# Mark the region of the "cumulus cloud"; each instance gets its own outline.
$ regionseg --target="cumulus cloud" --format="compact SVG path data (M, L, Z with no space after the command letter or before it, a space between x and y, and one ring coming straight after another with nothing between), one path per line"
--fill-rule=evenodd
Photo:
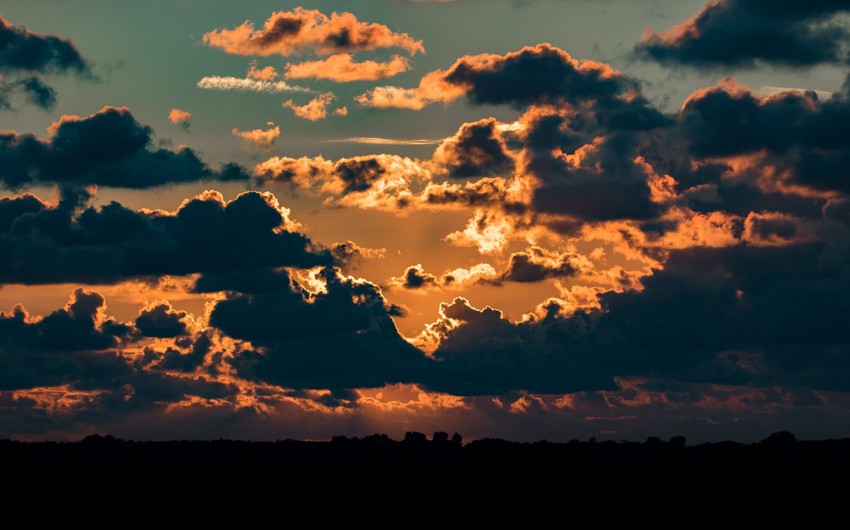
M372 81L392 77L410 69L409 60L402 56L394 55L388 62L364 61L355 61L353 54L335 54L325 59L287 64L285 75L286 79L325 79L337 82Z
M202 41L209 46L219 48L227 53L241 55L281 55L286 56L307 52L325 55L343 52L353 52L392 48L399 48L412 54L425 51L421 41L414 39L406 33L395 33L385 25L359 21L354 14L346 12L335 12L328 16L317 10L310 10L299 7L287 12L274 12L261 29L256 30L252 21L247 21L233 29L216 29L205 34Z
M754 67L758 62L785 66L808 67L824 63L847 64L850 34L841 19L850 9L844 1L802 3L791 0L767 2L755 0L713 0L690 19L659 33L648 28L634 50L639 56L666 64L684 65L698 68L737 67Z
M447 169L450 176L460 178L476 177L505 174L511 172L514 166L513 159L498 129L498 122L493 117L475 122L463 124L455 135L442 142L432 157L434 161Z
M218 192L208 191L195 198L187 200L174 212L142 210L134 211L114 202L98 208L85 205L88 197L67 193L57 205L51 206L30 195L0 199L0 248L4 257L0 262L0 283L44 284L69 282L111 284L127 279L210 272L245 271L265 267L285 266L306 267L332 263L333 259L329 252L315 247L307 237L298 232L288 213L270 193L247 192L228 202Z
M43 184L57 184L81 186L95 185L110 187L144 189L168 184L206 180L247 180L247 175L241 167L234 164L226 164L218 170L212 169L199 158L192 149L183 147L175 151L153 147L153 129L138 122L127 108L105 107L96 113L85 117L65 115L50 126L46 138L9 131L0 131L0 162L4 167L0 180L5 186L15 189L26 185Z
M235 136L245 141L262 149L272 149L276 140L280 135L280 128L271 121L266 124L271 127L265 130L261 129L256 129L243 131L233 128L231 132Z
M249 378L295 388L338 389L381 386L389 381L413 381L417 369L424 367L427 361L421 353L401 338L391 317L400 314L400 309L389 304L376 286L366 281L344 276L331 269L325 269L318 276L322 289L312 294L292 289L266 294L247 295L234 293L217 303L210 316L210 323L235 338L249 341L265 350L254 355L247 354L233 360L239 373Z
M646 102L639 97L627 101L618 99L632 89L637 88L637 83L606 64L588 60L578 61L562 50L549 44L540 44L503 55L483 54L460 57L449 69L432 71L421 78L418 87L410 89L389 86L376 88L357 97L358 102L365 106L383 108L393 107L417 110L436 102L449 103L463 96L478 104L508 104L525 107L530 104L562 101L574 104L586 101L596 101L619 107L630 106L651 115L653 109L646 108Z
M228 76L206 76L197 82L198 88L209 90L235 91L268 93L297 92L310 93L313 91L308 88L289 84L283 81L275 81L267 79L249 78L239 78Z

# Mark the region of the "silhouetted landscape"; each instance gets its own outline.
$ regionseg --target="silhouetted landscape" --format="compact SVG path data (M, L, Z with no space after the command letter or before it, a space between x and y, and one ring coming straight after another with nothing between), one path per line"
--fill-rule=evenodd
M212 484L227 479L244 479L261 482L281 479L315 483L342 476L358 476L369 480L408 477L464 477L478 484L499 477L540 477L556 475L604 480L629 473L679 476L736 474L756 477L777 472L798 474L832 473L850 468L850 439L799 442L791 432L778 432L757 443L722 442L687 445L685 438L678 436L666 441L652 436L643 443L588 440L584 441L519 443L500 439L483 439L464 443L461 436L438 432L430 438L419 432L408 432L400 442L381 433L361 438L334 437L331 441L280 440L273 442L235 441L231 440L150 442L121 440L111 436L91 435L78 442L38 442L0 441L0 464L7 479L25 483L41 483L46 480L88 484L148 483L177 484Z

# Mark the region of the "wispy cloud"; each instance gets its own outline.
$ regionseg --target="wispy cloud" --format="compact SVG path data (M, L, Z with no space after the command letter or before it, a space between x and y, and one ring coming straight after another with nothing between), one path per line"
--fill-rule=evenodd
M227 76L205 76L196 84L199 88L207 90L239 91L248 92L269 93L296 92L311 93L314 91L305 87L295 85L291 85L283 81L274 81L246 78L239 78Z
M325 143L351 143L377 145L435 145L440 143L445 139L401 139L372 137L353 137L348 138L325 140Z

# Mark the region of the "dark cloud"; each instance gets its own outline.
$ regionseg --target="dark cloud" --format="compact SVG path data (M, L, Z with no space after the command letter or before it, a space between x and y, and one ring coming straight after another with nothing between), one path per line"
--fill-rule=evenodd
M442 143L437 149L432 159L446 168L451 177L460 178L503 175L512 171L514 163L497 127L499 123L494 118L490 118L462 125L456 134Z
M759 166L765 171L774 168L786 173L791 183L822 190L850 191L850 181L845 170L846 164L850 159L850 144L843 132L845 125L850 118L850 98L847 87L829 99L822 101L813 93L787 92L761 99L747 89L728 79L719 86L700 90L688 98L679 114L676 125L669 134L677 143L665 147L666 157L689 156L704 158L719 158L743 155L754 155L762 157ZM655 158L664 158L663 152Z
M233 360L242 376L291 388L337 389L380 386L393 382L415 381L417 371L427 366L423 354L401 338L391 317L400 314L400 308L388 304L377 287L370 283L341 276L332 269L325 269L321 275L326 292L309 293L295 286L289 291L249 295L233 293L216 304L210 315L210 324L232 337L249 342L262 350L254 354L246 353Z
M613 69L606 64L588 60L578 61L562 50L546 42L500 56L488 54L461 57L448 70L437 70L424 75L418 88L378 87L356 98L362 105L374 107L393 107L418 109L435 102L451 102L465 94L474 105L503 104L523 108L536 104L552 104L573 106L592 105L603 112L598 113L609 127L621 130L646 130L665 124L667 119L640 94L640 85L636 80Z
M50 135L46 138L6 131L0 133L0 163L5 169L0 175L0 182L13 189L29 185L44 184L94 185L114 187L143 189L170 184L208 180L247 180L248 176L244 169L231 163L218 170L210 169L190 148L182 148L176 151L152 147L152 129L137 122L127 108L104 107L100 112L86 117L65 116L49 127Z
M271 269L254 270L236 271L220 273L210 273L204 274L197 279L194 285L194 291L200 293L208 293L226 291L234 291L247 294L257 294L293 291L293 284L287 271L282 269L275 270Z
M0 79L0 109L7 109L11 108L10 96L17 94L22 94L26 102L33 105L46 110L52 109L56 103L56 91L37 76L30 76L10 82Z
M30 349L61 351L103 350L115 346L118 339L109 332L109 325L104 329L98 321L99 314L105 307L105 299L98 293L76 289L66 307L56 311L38 321L33 321L21 306L16 306L10 314L3 314L0 318L0 340L7 346L21 346Z
M850 8L845 0L833 0L810 2L800 2L793 0L721 0L716 2L710 2L692 18L659 34L648 29L635 49L638 56L668 64L685 65L700 68L735 67L753 67L759 62L786 66L805 67L825 63L847 63L850 33L840 19Z
M438 285L438 278L432 274L425 272L420 263L407 268L401 278L400 286L406 289L418 289Z
M487 307L480 310L473 307L464 298L457 298L451 303L441 305L441 312L447 320L438 323L438 332L443 336L440 346L434 353L436 368L424 382L428 388L458 395L496 395L520 389L532 392L559 393L609 388L613 387L611 376L597 358L582 350L569 348L569 338L583 328L579 320L561 321L563 327L559 329L567 343L555 345L559 340L558 335L548 336L546 331L538 332L539 328L528 324L514 324L504 318L500 311ZM456 328L447 323L452 321L460 323Z
M564 112L547 106L528 110L524 149L524 171L538 180L539 185L534 188L531 204L535 211L587 221L601 221L617 219L649 219L661 213L660 206L653 202L646 172L635 159L645 136L631 132L617 132L598 122L592 114Z
M606 387L616 377L657 375L682 382L762 386L785 385L845 391L850 361L850 343L843 333L842 316L850 301L846 263L835 264L821 244L761 248L744 246L717 249L697 248L673 252L662 270L644 279L643 290L604 294L600 311L579 311L564 317L562 304L554 300L542 306L532 319L513 324L492 308L475 309L463 298L442 307L445 319L431 328L443 338L434 356L443 363L427 386L455 393L496 393L522 388L530 391L557 393Z
M337 162L334 166L334 174L344 185L344 193L365 191L371 188L372 184L388 172L382 163L382 160L376 157L355 157L348 159L343 159Z
M316 249L307 237L287 227L288 222L271 193L246 192L227 203L218 192L208 192L186 202L174 213L158 211L134 211L114 202L99 208L85 206L79 197L67 191L59 205L51 207L28 195L0 201L0 276L0 283L45 284L67 282L94 283L115 283L128 278L149 277L167 274L182 275L193 273L225 274L267 267L291 266L302 267L329 264L334 260L327 251Z
M522 283L538 282L549 278L566 277L579 272L579 266L577 262L580 258L578 254L570 253L559 254L547 251L541 247L533 246L526 251L513 253L510 257L506 269L501 276L502 281L512 281Z
M37 33L21 26L15 26L0 15L0 109L12 107L8 97L15 93L22 94L28 103L44 109L54 108L56 101L56 91L35 74L71 73L88 78L93 78L89 63L85 60L72 41L56 36Z
M15 26L0 16L0 71L20 71L63 72L70 71L82 74L90 73L89 65L71 41L56 36L37 33L20 26Z
M189 330L187 319L188 315L187 312L173 309L168 302L161 302L142 309L135 321L135 325L142 335L146 337L165 338L172 338L187 335Z

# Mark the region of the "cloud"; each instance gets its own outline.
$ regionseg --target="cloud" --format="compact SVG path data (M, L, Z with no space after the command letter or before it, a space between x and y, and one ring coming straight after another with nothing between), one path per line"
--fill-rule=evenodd
M390 138L368 137L350 137L352 138L347 138L332 140L325 140L325 142L336 143L352 143L372 145L435 145L441 143L443 139L398 139Z
M388 62L364 61L356 62L352 54L335 54L325 59L287 64L285 76L288 79L325 79L337 82L372 81L392 77L410 69L409 60L399 55L394 55Z
M309 190L317 194L326 194L338 196L337 202L344 205L395 210L409 204L415 198L410 190L410 184L424 182L430 179L430 171L416 160L395 155L383 154L345 158L335 161L327 160L322 157L303 157L298 159L287 157L272 157L254 167L254 174L260 182L266 184L275 183L288 184L297 188Z
M633 98L629 101L618 99L637 87L637 83L606 64L588 60L578 61L562 50L549 44L539 44L503 55L485 54L460 57L448 70L436 70L423 76L417 88L408 89L389 86L376 88L356 97L359 103L367 107L420 109L430 104L439 102L448 103L466 95L474 104L508 104L521 107L536 103L565 102L575 105L587 101L597 101L613 107L631 107L651 114L643 98Z
M187 312L173 309L168 301L160 301L144 306L135 321L135 326L144 337L171 338L188 335L192 325Z
M179 125L187 130L190 124L191 113L177 108L172 108L168 116L170 122L175 125Z
M232 29L216 29L205 34L202 39L206 45L220 49L230 54L267 56L272 55L286 56L308 52L324 55L345 52L369 51L390 48L399 48L414 54L418 52L424 53L422 42L414 39L407 34L394 32L383 24L361 22L350 12L335 12L328 16L317 10L310 10L299 7L287 12L274 12L261 29L256 31L252 22L248 21Z
M266 130L261 129L257 129L245 131L241 131L235 128L231 131L233 135L242 139L247 142L263 149L270 149L273 147L276 140L280 135L280 127L269 121L268 125L273 127Z
M850 6L843 2L825 2L803 3L787 0L772 2L744 0L716 0L707 3L703 9L691 18L660 33L655 32L648 28L635 48L638 56L665 64L684 65L697 68L750 67L763 63L785 66L808 67L824 63L847 64L850 35L840 17L850 11Z
M270 193L247 192L228 202L217 192L209 191L183 203L175 212L143 210L136 212L114 202L99 208L85 206L86 197L67 193L57 205L50 206L29 195L0 199L0 249L4 258L0 261L0 283L44 284L68 282L110 284L128 279L197 273L220 273L281 266L308 267L332 263L333 259L328 252L314 246L306 236L298 232L288 213Z
M586 267L592 268L589 262L582 255L574 253L562 253L553 252L538 246L532 246L527 251L514 253L510 256L507 268L502 274L500 280L505 281L511 281L523 283L538 282L549 278L568 277L576 274Z
M841 167L844 161L850 159L850 143L842 140L840 123L850 112L850 98L846 84L842 91L823 101L815 93L791 91L760 97L730 77L717 85L696 91L685 102L677 119L676 138L683 142L689 155L712 159L724 163L736 173L753 173L760 187L768 191L781 191L787 195L790 186L803 186L819 192L848 191L850 187Z
M467 268L458 268L444 272L440 277L436 276L425 271L420 263L407 268L402 276L390 278L386 285L390 288L398 287L409 290L459 289L478 284L488 284L495 285L500 282L500 276L490 264L480 263Z
M407 268L402 276L391 278L388 283L392 286L397 286L406 289L425 289L430 287L434 287L438 285L438 278L432 274L425 272L421 264L417 264Z
M232 294L216 304L210 316L210 324L237 339L247 340L264 351L252 355L247 353L234 360L238 373L248 378L294 388L338 389L381 386L390 381L414 380L417 370L427 365L425 357L399 336L391 317L400 313L399 308L389 305L376 286L366 281L343 276L337 271L325 268L317 278L323 288L312 294L294 289L267 294Z
M4 185L13 189L36 184L55 184L81 186L95 185L108 187L142 189L170 184L206 180L247 180L247 175L241 167L234 164L227 164L215 171L199 159L192 149L184 147L176 151L154 148L152 144L153 132L151 128L138 122L127 108L105 107L96 113L85 117L65 115L49 127L49 136L45 138L9 131L0 132L0 163L4 168L0 180Z
M332 92L326 92L314 98L304 105L296 105L291 99L284 102L282 106L292 109L297 117L311 121L318 121L327 117L327 107L337 98ZM347 110L343 111L338 110L333 112L335 115L339 114L343 115L347 114Z
M4 43L0 51L0 71L9 72L41 72L45 73L60 72L71 72L81 75L87 76L91 75L90 67L72 41L57 36L38 33L21 26L15 26L0 16L0 42Z
M266 66L260 69L256 68L256 62L252 62L247 73L247 78L262 81L274 81L279 75L278 71L272 66Z
M455 135L447 139L441 143L432 157L433 161L445 167L451 177L460 178L476 177L505 174L512 172L514 164L513 159L498 130L498 122L493 117L475 122L463 124Z
M243 78L215 76L204 76L197 84L198 88L209 90L236 91L266 93L297 92L309 93L314 92L308 88L299 86L291 85L283 81L274 81L262 79L250 78Z
M22 94L25 98L26 102L42 109L49 110L56 106L56 93L54 89L45 83L38 76L28 76L11 82L7 82L0 77L0 109L7 109L11 108L10 96L17 94Z
M28 103L47 110L52 109L56 103L56 91L36 74L72 73L84 78L94 78L89 62L81 54L72 41L58 36L38 33L21 26L17 26L0 16L0 92L0 109L11 108L10 96L21 93Z

